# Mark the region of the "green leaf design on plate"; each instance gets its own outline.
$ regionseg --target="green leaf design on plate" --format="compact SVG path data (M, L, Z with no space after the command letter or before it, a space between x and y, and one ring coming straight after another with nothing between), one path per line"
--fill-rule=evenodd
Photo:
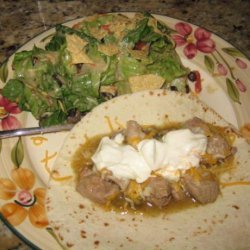
M233 101L238 103L241 104L239 100L239 92L238 90L232 81L232 79L231 81L228 77L226 80L227 90L230 97Z
M237 49L232 47L227 47L229 48L222 48L223 51L229 55L233 57L239 57L246 58L246 56L241 52Z
M24 154L23 145L21 137L19 137L18 140L13 148L12 147L11 154L11 159L14 164L17 168L21 165L24 158Z
M212 58L206 55L204 57L204 63L208 71L212 74L214 73L214 70L215 66L214 62Z
M47 232L54 238L63 250L66 250L66 247L63 246L58 239L58 238L52 228L46 228Z
M8 77L8 69L7 64L8 60L7 60L1 64L0 69L0 78L3 83L5 83Z

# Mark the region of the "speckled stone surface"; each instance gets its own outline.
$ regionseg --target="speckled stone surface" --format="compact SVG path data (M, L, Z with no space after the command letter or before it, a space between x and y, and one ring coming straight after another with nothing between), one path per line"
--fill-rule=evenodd
M165 15L192 23L210 30L229 42L240 50L250 59L250 0L236 0L232 1L226 0L209 0L205 1L199 0L141 0L121 0L117 1L113 0L95 0L89 1L85 0L79 1L57 1L59 0L41 1L30 0L14 1L0 0L0 63L2 62L23 44L38 34L52 27L56 24L80 17L96 13L126 11L148 11L152 13ZM30 249L19 240L0 222L0 250L13 249Z
M19 47L36 35L53 26L58 23L64 22L75 18L102 12L119 11L149 11L153 13L165 15L184 20L206 28L222 37L239 49L250 58L250 1L246 0L236 0L232 1L224 0L211 0L203 1L195 0L191 1L179 0L155 0L149 1L137 0L114 1L116 0L104 1L99 0L85 1L34 1L30 0L14 1L0 0L0 61L2 62Z

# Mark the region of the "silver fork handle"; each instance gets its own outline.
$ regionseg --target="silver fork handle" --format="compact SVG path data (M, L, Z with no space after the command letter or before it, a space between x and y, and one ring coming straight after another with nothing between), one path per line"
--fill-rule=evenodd
M32 135L41 134L51 133L63 131L68 131L72 129L74 125L75 124L68 124L64 125L58 125L47 127L35 127L19 129L11 130L0 131L0 139L3 139L15 137Z

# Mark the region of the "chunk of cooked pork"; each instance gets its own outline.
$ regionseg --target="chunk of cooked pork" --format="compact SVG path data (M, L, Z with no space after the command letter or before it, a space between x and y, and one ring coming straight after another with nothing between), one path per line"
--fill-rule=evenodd
M143 192L143 194L148 202L160 208L161 208L169 204L170 201L172 196L171 195L171 189L170 185L168 181L162 177L158 176L159 177L150 177L148 180L148 184L145 188Z
M120 179L114 176L111 171L107 170L103 173L102 174L102 178L108 181L114 182L115 183L120 187L121 191L123 191L127 188L129 184L129 180L127 179Z
M186 121L184 124L184 127L191 130L194 133L201 133L207 135L209 135L211 132L209 126L201 119L197 117L195 117L191 119Z
M185 199L186 197L185 191L183 190L182 185L178 182L174 182L170 184L171 188L171 193L173 197L176 201L180 201Z
M209 171L208 170L191 168L183 175L182 180L183 183L186 191L197 201L203 204L210 203L214 202L217 198L219 194L220 190L219 188L219 184L215 176Z
M87 168L84 168L79 177L79 178L78 182L76 186L76 190L83 196L93 201L101 204L105 204L116 198L119 194L120 190L119 186L115 183L108 180L102 178L101 176Z
M195 117L191 119L187 121L186 120L184 127L185 127L189 129L194 133L201 133L205 134L208 138L207 148L206 153L207 153L212 156L215 160L215 161L219 159L224 159L231 155L235 153L235 149L231 147L225 138L221 135L211 130L208 125L202 120L199 118Z
M206 151L207 153L212 155L214 158L219 159L223 159L227 157L233 153L233 149L232 148L228 143L225 138L224 138L219 134L214 134L208 138L207 150Z
M128 143L128 144L135 145L145 137L145 133L143 132L142 127L135 121L131 120L127 122L127 126L125 130L124 131L125 138Z

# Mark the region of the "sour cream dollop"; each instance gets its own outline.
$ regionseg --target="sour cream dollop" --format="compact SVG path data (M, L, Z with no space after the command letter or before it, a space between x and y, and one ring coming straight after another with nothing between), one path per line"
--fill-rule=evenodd
M192 167L198 167L200 161L201 155L205 153L207 145L207 137L202 134L194 134L188 129L180 129L178 130L174 130L167 133L163 136L161 141L154 139L146 139L141 141L137 144L137 148L135 148L130 145L126 145L122 144L123 138L121 134L118 134L113 140L108 137L103 137L95 153L92 157L93 161L97 170L107 169L112 172L114 176L120 179L129 179L134 180L139 183L142 183L150 177L153 171L167 179L173 180L177 181L180 177L181 173Z

